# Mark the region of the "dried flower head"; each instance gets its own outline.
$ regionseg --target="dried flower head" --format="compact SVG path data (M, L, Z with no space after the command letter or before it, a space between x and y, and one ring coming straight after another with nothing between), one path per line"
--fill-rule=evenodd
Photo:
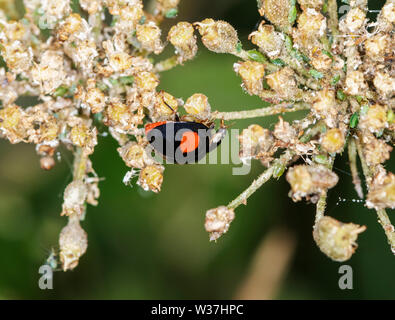
M194 24L197 28L199 32L202 37L202 41L205 46L210 50L214 52L221 53L232 53L236 52L236 48L239 41L236 30L228 23L223 21L216 21L212 19L205 19L204 21L198 22Z
M199 117L204 119L208 117L211 111L211 108L207 98L204 94L196 93L194 94L188 98L184 105L184 108L188 114Z
M206 231L210 233L210 241L216 240L228 231L230 224L233 220L235 216L233 209L230 209L224 206L220 206L220 207L208 210L206 213L205 226Z
M294 201L299 201L302 197L306 197L318 194L324 191L333 187L337 184L338 180L338 176L326 167L322 165L297 165L290 168L287 173L286 178L291 186L291 191L290 195ZM312 198L313 202L317 199Z
M60 258L62 265L62 269L65 271L74 269L78 265L80 257L86 252L88 244L87 241L87 234L81 227L78 219L72 219L62 230L59 237Z
M351 223L342 223L335 219L328 216L325 216L318 221L313 233L314 239L321 251L333 260L341 262L348 260L356 250L357 246L356 241L359 234L360 233L366 230L366 227Z

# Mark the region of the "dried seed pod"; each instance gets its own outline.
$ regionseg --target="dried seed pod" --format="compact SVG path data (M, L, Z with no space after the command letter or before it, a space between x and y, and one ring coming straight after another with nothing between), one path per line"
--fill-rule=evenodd
M322 191L329 189L333 187L337 184L338 180L338 176L333 172L326 167L322 165L297 165L290 168L287 173L286 178L291 186L291 191L290 195L294 201L299 201L303 197L307 197L311 195L318 194Z
M249 35L249 38L253 44L257 45L268 57L272 59L276 58L280 55L284 42L284 38L281 33L275 31L274 26L264 24L264 21L262 21L258 28L258 30L253 32Z
M51 170L55 165L55 161L53 157L47 156L46 157L42 157L40 160L40 167L45 170Z
M321 141L321 145L324 150L330 153L339 153L343 150L345 142L345 136L343 131L338 128L333 128L329 130L322 136Z
M125 52L115 52L117 53L112 53L109 57L109 64L113 71L116 72L121 72L126 70L132 67L132 61L133 61L131 56Z
M387 144L382 140L375 138L373 134L365 133L363 136L363 140L364 146L363 150L366 161L368 165L376 165L380 164L384 162L390 158L390 153L393 148Z
M375 75L373 82L379 93L384 96L389 97L393 96L395 93L395 77L391 77L388 73L384 72L377 72Z
M390 37L386 34L376 34L366 40L364 43L366 55L370 58L375 61L382 61L384 60L384 56L391 41Z
M383 7L381 11L383 17L389 22L393 24L395 24L395 5L393 1L387 1L387 2Z
M363 95L365 90L367 89L367 86L364 77L363 73L360 71L350 71L352 72L348 72L346 78L345 82L346 86L344 90L347 94L352 95Z
M237 45L239 41L236 30L228 23L220 20L216 21L212 19L205 19L204 21L198 22L194 24L197 28L202 38L203 44L211 51L218 53L235 53Z
M136 35L137 39L140 43L143 49L153 53L158 54L162 52L164 48L160 39L161 34L161 30L154 22L150 21L142 25L138 24L136 30Z
M338 104L335 97L335 92L326 88L316 93L313 102L312 109L316 116L320 118L324 119L326 125L331 128L335 127L337 122L338 108Z
M235 216L233 208L232 210L224 206L220 206L220 207L208 210L206 213L205 226L206 231L210 233L210 241L216 240L228 231L230 224L233 220Z
M285 67L280 70L271 74L266 77L268 85L277 93L279 97L283 99L292 100L298 92L297 83L295 77L295 72L290 67Z
M271 133L268 129L263 128L258 125L254 124L245 129L244 129L239 137L240 146L240 150L239 155L242 160L258 156L263 156L270 151L274 143L274 139Z
M172 15L172 10L177 10L177 7L180 1L181 0L160 0L156 1L156 6L155 11L162 15L167 16Z
M73 13L70 15L61 23L59 28L57 32L57 35L60 41L65 41L69 39L69 37L76 33L81 29L83 22L81 16L77 13Z
M88 244L86 232L81 228L78 218L71 218L66 226L62 230L59 237L60 258L62 265L62 269L65 271L74 269L78 265L80 257L86 252Z
M154 91L159 84L159 82L158 78L156 74L152 72L142 72L135 75L134 83L136 87L139 91Z
M79 180L74 180L65 189L63 198L64 198L61 215L71 216L72 215L77 215L79 216L83 214L84 210L84 204L87 197L87 191L88 193L87 187L83 181Z
M106 98L104 94L100 89L96 88L90 88L86 93L84 101L91 109L92 113L99 113L103 111L106 104Z
M101 10L102 10L102 0L79 0L79 1L81 8L88 12L91 16L92 15L96 13Z
M328 216L325 216L320 219L314 229L313 235L314 239L321 251L334 261L342 262L351 258L357 247L356 241L359 233L365 231L366 227L351 223L342 223L335 219Z
M279 121L275 126L273 133L276 138L286 144L288 144L292 143L296 140L297 136L296 130L291 126L288 122L284 121L282 117L279 117Z
M26 138L27 132L27 127L25 123L25 115L22 109L18 106L14 105L10 105L0 110L0 133L3 133L12 144L21 142Z
M316 70L321 71L326 71L330 69L332 64L332 58L328 55L324 53L321 49L312 50L312 51L310 55L311 63Z
M171 28L168 34L168 39L175 48L176 52L179 56L181 62L194 58L197 52L198 48L196 38L194 34L194 30L193 25L187 22L179 22Z
M372 183L371 183L367 197L366 205L368 208L383 209L388 208L395 209L395 175L391 172L385 172L385 169L377 173L373 179Z
M163 180L163 175L164 167L159 165L150 165L141 170L139 177L139 179L137 183L146 191L150 190L156 193L160 191Z
M320 11L323 5L323 0L298 0L298 2L303 10L304 11L308 9L309 8L315 9Z
M243 81L242 87L251 95L258 95L263 89L263 80L265 73L264 66L260 63L252 61L246 61L244 62L239 62L234 64L234 70L239 74Z
M76 146L83 148L85 153L89 154L93 153L94 147L96 146L97 142L97 130L95 126L92 130L92 128L90 128L84 124L80 124L80 125L75 126L71 129L70 134L70 139L72 143Z
M348 31L355 33L361 29L365 22L366 17L366 13L363 11L358 7L354 7L348 12L344 20L343 19L344 24Z
M258 10L261 16L265 16L269 21L280 29L284 31L288 31L291 27L288 19L288 15L290 11L291 6L291 2L288 0L258 0Z
M378 105L380 104L377 104L370 106L367 112L360 117L359 126L359 128L364 129L366 129L374 133L378 133L388 125L387 120L387 110L386 106Z
M152 114L151 117L156 120L164 118L165 119L170 119L174 118L177 112L178 106L178 104L177 99L170 94L162 90L158 93L156 94L155 101Z
M128 167L137 168L143 169L146 165L153 164L153 161L145 151L145 145L132 141L117 149L121 157L125 163Z
M327 26L326 19L322 14L317 11L313 9L308 9L302 12L297 21L297 28L293 30L293 36L295 44L299 46L305 53L309 53L316 48L320 48L321 45L319 41L319 38L324 35Z
M28 71L33 63L33 53L30 47L28 50L20 41L14 41L10 43L5 43L1 48L1 54L4 59L6 63L8 68L16 74Z
M209 105L208 99L204 94L196 93L195 93L187 99L186 103L184 104L184 108L188 114L196 116L200 118L205 119L209 117L211 110L210 103Z

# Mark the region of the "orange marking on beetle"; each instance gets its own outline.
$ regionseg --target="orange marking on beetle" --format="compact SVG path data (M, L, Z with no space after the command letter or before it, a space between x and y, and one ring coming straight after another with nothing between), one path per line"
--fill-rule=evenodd
M199 143L199 135L195 132L191 131L188 131L183 134L180 145L180 150L184 153L192 152L193 151L198 147Z
M161 125L166 123L166 121L160 121L162 122L158 122L147 124L145 127L145 133L148 134L148 132L157 127Z

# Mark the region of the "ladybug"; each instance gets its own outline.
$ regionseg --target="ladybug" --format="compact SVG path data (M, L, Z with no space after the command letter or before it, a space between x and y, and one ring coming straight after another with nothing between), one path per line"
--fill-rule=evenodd
M167 163L188 164L199 162L208 153L215 149L221 142L224 137L226 132L223 124L217 132L215 132L213 122L205 123L194 121L188 121L187 117L180 118L176 112L176 121L162 121L151 123L145 125L145 133L149 142L154 149L166 159ZM167 103L166 104L169 108L174 111Z

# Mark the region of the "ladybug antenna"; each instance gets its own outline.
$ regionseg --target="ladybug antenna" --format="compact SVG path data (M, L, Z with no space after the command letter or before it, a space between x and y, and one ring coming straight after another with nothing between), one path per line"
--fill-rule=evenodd
M167 106L169 108L174 112L176 119L176 121L179 121L180 120L178 115L176 111L165 101L163 99L163 101Z

